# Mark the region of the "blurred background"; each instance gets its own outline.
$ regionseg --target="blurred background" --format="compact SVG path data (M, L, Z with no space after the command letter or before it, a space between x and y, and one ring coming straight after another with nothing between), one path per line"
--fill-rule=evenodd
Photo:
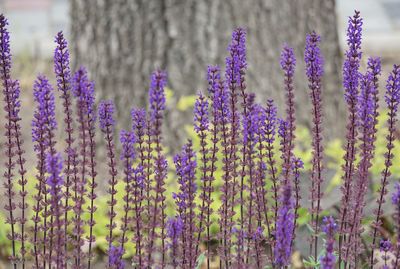
M280 115L285 111L283 80L280 64L280 52L285 42L294 47L297 60L295 83L296 116L300 125L306 130L311 126L310 109L311 105L305 76L303 56L306 34L315 29L322 39L322 50L325 60L325 70L323 95L324 109L324 142L330 150L328 161L338 161L342 156L340 140L344 135L346 111L341 80L341 72L346 44L346 32L348 17L353 15L356 8L364 19L362 48L363 52L362 70L366 64L369 56L381 56L383 69L380 92L384 93L385 80L393 65L400 62L400 0L246 0L44 0L0 0L0 11L8 17L13 58L12 77L21 80L22 92L22 126L28 162L28 172L33 170L34 162L30 131L30 124L34 107L32 89L37 73L46 74L54 82L52 57L55 49L54 36L61 30L66 33L71 57L72 72L82 64L88 68L90 78L96 82L97 100L106 99L115 101L118 129L130 127L130 111L133 106L146 107L151 72L158 66L168 72L168 96L164 132L164 143L171 156L178 151L190 133L195 94L200 90L207 91L206 73L207 65L219 64L224 71L224 61L234 28L240 25L247 30L247 49L248 69L246 80L248 91L257 93L257 102L265 103L268 98L275 99ZM326 195L324 208L333 207L340 197L335 189ZM302 148L307 153L301 156L310 156L309 145L309 135L298 135ZM327 175L330 180L336 174L335 166ZM61 151L64 146L60 138L58 146ZM59 128L58 138L62 137L62 128ZM379 175L379 168L375 168L375 174ZM0 233L0 257L2 254ZM297 242L300 247L305 242ZM328 141L335 143L328 145Z
M325 124L330 130L325 135L327 139L341 138L344 126L335 126L336 119L346 117L340 76L346 42L347 17L352 15L357 8L364 19L363 38L364 64L369 56L382 56L385 75L400 52L400 0L298 0L290 1L268 0L233 1L211 0L194 1L168 0L163 1L123 0L0 0L0 9L9 19L11 35L11 45L15 60L19 59L13 70L22 81L26 82L27 90L31 89L35 77L39 72L51 75L50 61L55 47L53 41L55 34L61 30L65 32L69 42L73 70L81 64L88 68L90 77L95 80L98 99L111 99L116 103L119 128L129 126L131 106L146 107L150 73L158 66L168 71L168 86L172 91L168 105L165 128L167 143L171 152L177 152L187 134L182 126L191 122L191 107L194 103L189 99L199 90L206 90L206 69L208 64L218 64L223 67L226 51L233 29L238 26L246 27L247 33L248 74L247 78L248 90L257 93L258 101L265 102L267 98L272 98L282 107L284 96L279 60L280 51L284 43L294 47L297 59L296 84L297 118L302 125L311 126L308 116L310 102L304 75L303 51L306 33L314 29L322 36L322 51L325 58L324 103Z

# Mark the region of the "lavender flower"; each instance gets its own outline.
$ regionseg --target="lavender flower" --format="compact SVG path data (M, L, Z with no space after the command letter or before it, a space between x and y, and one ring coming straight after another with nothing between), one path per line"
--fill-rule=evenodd
M359 141L360 139L360 161L357 166L356 177L356 181L354 185L355 190L351 195L351 206L349 210L352 213L348 215L347 221L351 227L348 232L349 236L346 245L347 249L345 258L348 258L349 253L357 258L362 249L360 235L362 231L361 221L364 215L363 210L365 203L364 196L367 194L369 169L372 166L371 161L372 160L374 147L372 138L374 126L373 112L374 108L373 101L371 79L371 77L369 73L362 77L361 84L361 94L359 97L359 103L360 105L358 113L360 134Z
M397 244L394 252L395 256L395 260L393 263L393 268L397 268L400 263L400 243L399 245L400 239L400 181L396 183L395 187L395 191L392 195L392 203L395 207L395 225L397 233L397 238L396 236Z
M112 245L110 245L109 250L109 267L115 269L124 269L125 267L125 263L122 259L123 252L123 248L121 247L116 247Z
M109 127L114 126L115 122L115 121L112 116L114 112L114 106L112 102L108 102L102 101L99 108L99 121L101 129L104 132L106 132L107 127Z
M210 237L211 216L213 212L211 205L213 201L211 195L214 191L213 183L215 179L215 173L217 169L218 154L219 150L218 144L220 140L219 134L222 130L226 131L227 115L229 115L229 107L226 93L225 95L226 90L221 80L220 71L218 66L213 67L208 65L207 74L207 78L209 86L208 90L212 104L212 127L210 131L212 145L210 149L210 153L209 157L210 163L208 168L210 173L207 178L208 182L207 191L207 197L205 200L207 205L206 214L207 218L205 224L207 227L207 269L210 269L210 243L211 235Z
M95 237L93 234L93 228L96 222L94 220L94 214L96 210L94 203L97 196L95 193L95 188L97 187L96 178L97 173L96 170L95 151L96 147L95 136L95 124L97 116L94 109L95 96L94 91L94 81L89 82L87 76L87 70L83 67L79 67L78 71L74 75L72 83L72 90L74 94L74 97L78 99L77 104L79 128L81 141L80 143L81 147L81 154L84 158L81 161L81 166L82 182L86 182L85 174L86 162L89 162L87 172L91 179L88 183L89 189L87 196L90 201L90 204L87 208L90 213L90 218L87 223L89 227L89 235L86 239L89 241L88 258L88 269L91 265L92 253L92 246L95 242ZM83 241L78 242L80 246ZM87 191L83 188L81 188L82 191ZM74 249L80 252L79 248ZM78 264L81 260L77 261ZM83 232L82 228L80 231Z
M6 170L4 174L5 180L4 186L6 190L5 194L8 199L8 204L4 207L9 213L7 220L11 227L11 233L10 237L12 242L12 255L11 259L15 269L17 260L15 242L18 237L22 244L20 251L22 258L23 268L25 265L25 256L26 252L25 245L25 224L26 220L25 215L25 210L28 206L25 202L25 198L26 194L25 187L26 182L24 164L25 160L22 155L23 154L20 126L18 122L20 119L18 115L20 109L19 92L19 86L18 81L11 80L10 72L11 66L11 57L9 39L9 33L7 29L8 22L4 15L0 13L0 53L1 57L0 64L0 78L2 82L5 105L6 119L9 123L4 125L6 130L5 135L7 140L6 145L7 148L5 153L8 159L6 165ZM21 218L14 217L16 205L13 201L15 194L12 180L13 176L13 170L16 164L19 166L18 172L22 178L18 182L21 188L19 194L22 199L18 206L21 210ZM20 237L15 230L15 225L18 220L21 226L21 232Z
M195 153L192 148L192 142L190 139L182 149L182 153L175 156L174 160L176 167L178 176L180 177L179 181L180 185L180 193L173 195L177 198L177 202L179 209L179 216L182 218L183 222L184 247L187 252L183 252L183 265L192 268L196 263L197 255L193 246L197 243L195 235L198 231L195 220L199 217L195 211L196 207L195 200L197 190L197 186L195 182L195 175L197 164Z
M178 242L179 238L183 232L183 222L180 216L175 216L177 217L168 218L167 223L167 235L170 240L169 246L171 250L171 265L175 268L176 268L180 265L179 248L179 244Z
M388 179L391 175L390 169L392 165L392 160L394 157L393 150L394 146L395 134L397 118L397 112L400 99L400 65L394 65L394 67L388 78L386 88L385 101L387 105L389 110L388 115L389 117L387 121L389 133L386 137L387 141L387 149L384 155L385 159L385 166L381 174L381 185L378 191L379 195L377 199L378 208L373 212L376 216L373 224L374 228L373 237L373 244L375 244L378 229L382 224L380 219L384 212L383 211L382 207L385 201L385 197L388 191L387 192ZM371 266L376 263L372 255L370 262Z
M58 155L54 156L50 154L48 154L46 160L47 166L47 170L49 174L49 176L47 179L47 184L50 189L49 190L50 194L53 196L58 196L55 198L59 199L58 193L60 192L62 184L63 184L63 179L60 175L63 166L62 163L62 158L60 152ZM60 200L56 200L57 204Z
M83 226L87 223L82 218L84 204L87 191L86 187L88 182L87 175L89 172L89 159L93 170L93 161L91 156L93 153L90 149L90 144L92 143L91 132L94 126L93 118L95 117L93 110L93 103L94 99L93 94L93 83L89 83L86 70L81 66L74 74L72 81L72 92L77 100L76 101L76 108L79 136L80 158L78 162L79 166L78 168L80 176L75 182L73 189L74 191L74 197L72 198L75 204L73 208L75 215L73 218L74 226L74 247L73 254L75 258L75 267L83 267L82 261L83 255L81 248L83 246L84 242L82 238L84 231Z
M380 246L380 251L383 252L382 258L384 261L384 266L380 268L384 269L388 269L390 268L388 265L388 260L390 260L390 258L387 254L392 252L392 247L390 241L390 239L384 240L381 237L380 241L381 247Z
M292 233L293 237L292 241L293 243L296 236L295 231L298 225L297 220L299 217L300 201L302 197L301 198L300 191L300 169L304 169L304 165L303 161L299 158L294 157L292 161L293 162L292 167L293 165L294 183L294 196L295 200L294 209L294 218L293 231Z
M283 180L284 184L288 184L289 180L290 180L291 162L293 155L292 151L293 151L294 146L293 142L295 138L294 132L296 128L295 126L295 122L294 93L294 88L293 84L294 70L296 64L296 60L293 55L293 48L289 47L285 44L281 54L281 66L284 72L284 82L286 93L286 101L287 109L286 107L287 120L287 136L285 139L286 144L283 149L283 165L282 163Z
M54 96L51 87L45 77L39 76L35 83L33 91L34 100L37 104L37 107L34 113L34 118L32 121L32 140L34 143L34 149L37 153L37 163L36 168L38 172L36 177L38 181L36 188L38 192L34 197L36 201L36 206L31 207L35 213L32 219L34 221L33 236L32 240L34 247L32 254L35 259L35 264L36 268L39 268L39 256L44 255L40 247L38 235L39 231L39 226L42 220L40 214L48 204L46 194L46 180L45 176L46 170L46 153L49 147L49 142L48 135L54 136L52 129L56 126L54 115ZM47 122L54 120L53 124L48 125Z
M61 99L63 100L65 129L66 136L65 141L66 147L64 151L67 157L64 172L66 174L65 187L65 210L64 217L65 221L64 234L65 238L67 237L68 219L68 212L72 209L69 205L69 200L71 196L70 192L70 188L72 184L72 179L78 179L77 174L77 170L74 166L76 165L77 153L76 149L73 144L75 140L74 135L72 111L71 103L70 84L71 79L69 61L69 54L67 46L67 42L62 32L59 32L55 38L55 42L57 45L54 55L54 67L57 83L57 88L61 93ZM67 252L67 247L65 244L65 252Z
M318 45L321 41L320 35L319 37L314 30L312 33L307 35L306 40L305 54L306 70L306 74L308 78L310 91L311 89L310 96L313 107L311 111L313 118L313 126L312 130L313 134L313 140L312 144L313 150L313 154L311 176L312 185L310 190L311 194L311 208L310 213L312 217L311 224L317 234L319 231L319 215L321 212L321 207L320 205L323 194L321 190L321 185L323 181L322 173L324 168L322 164L323 155L322 136L322 103L321 90L322 86L321 79L323 75L323 58ZM312 243L315 242L315 249L317 246L317 235L311 241L311 249L312 247Z
M52 251L50 251L50 259L49 263L54 262L58 267L62 267L65 263L64 240L64 232L62 228L65 221L62 218L62 205L61 200L63 195L61 190L63 183L63 179L60 175L63 167L62 162L61 154L53 155L49 153L46 158L47 168L49 175L47 179L47 185L49 188L49 192L51 195L51 219L55 218L55 227L50 222L51 230L49 236L50 242L50 246L53 238L56 243L55 248L56 255L52 258Z
M129 230L128 225L131 221L132 218L128 216L130 211L133 209L131 205L132 199L131 197L133 193L134 179L133 162L136 156L136 152L134 151L134 147L136 142L136 138L133 131L127 132L125 130L121 130L120 141L122 145L123 151L121 158L124 164L124 174L125 190L125 194L123 199L125 203L124 206L124 215L122 218L122 223L121 227L122 235L120 242L123 253L125 252L124 245L128 240L126 236L127 231Z
M195 119L194 128L197 134L198 133L202 131L204 131L203 132L208 130L209 120L208 106L209 106L207 99L206 100L202 93L203 92L199 92L198 97L196 100L194 114L194 121Z
M149 122L149 127L152 133L152 141L149 141L149 151L150 153L151 143L155 143L155 153L154 162L155 180L156 184L154 188L155 194L153 212L150 212L150 206L148 214L152 219L150 226L151 231L148 236L148 242L147 246L148 254L147 263L151 265L151 256L154 251L153 247L156 234L155 230L159 225L161 229L160 237L162 242L161 253L162 254L161 265L163 268L165 265L165 237L166 239L165 230L165 221L166 217L165 210L166 205L165 204L164 187L166 175L166 171L164 168L167 164L165 157L162 153L162 144L161 129L163 116L162 112L165 108L165 101L164 88L166 85L166 73L158 68L156 72L153 72L151 79L151 84L149 96L149 100L151 109L151 122ZM148 163L148 168L150 167L150 163ZM148 170L148 172L148 178L150 175Z
M274 153L274 144L276 132L277 118L276 119L277 113L277 108L274 104L272 99L268 99L265 111L266 115L266 120L263 124L263 131L266 142L266 150L268 169L268 173L272 182L272 188L273 196L272 200L274 201L272 209L274 216L274 231L276 230L276 226L278 218L278 210L279 192L278 179L277 172L278 174L277 168L275 164Z
M276 244L274 252L274 265L280 267L288 265L290 260L291 254L292 236L294 216L293 211L293 202L291 186L287 184L282 187L284 188L280 200L280 205L278 211L279 218L276 227L276 234L275 232L276 240Z
M236 187L237 170L237 161L240 157L237 155L238 149L240 124L239 121L239 111L237 107L238 97L237 89L241 89L241 93L245 89L243 84L244 80L244 74L246 67L246 63L245 48L244 44L245 40L245 30L239 27L234 32L232 36L232 41L229 47L228 46L229 55L226 59L226 70L225 74L226 84L229 91L230 106L230 126L229 141L229 152L227 158L224 162L225 167L224 184L222 192L226 195L223 207L221 209L223 212L223 229L222 236L224 242L220 249L222 262L220 262L225 264L225 267L228 267L230 260L230 256L229 251L231 243L230 240L230 232L227 231L231 229L230 220L235 214L234 208L235 202L235 198L237 191Z
M325 249L326 249L325 255L321 258L322 268L325 269L334 269L335 267L336 258L334 254L335 235L338 228L332 216L328 217L324 216L324 225L322 226L322 230L326 235Z
M104 133L106 142L106 147L108 151L107 155L109 160L108 164L109 168L109 173L111 177L108 181L109 185L108 193L110 194L110 200L107 202L110 208L108 212L109 222L110 223L106 225L109 231L109 235L107 235L107 240L111 248L114 239L113 235L113 231L116 227L116 224L114 220L116 216L115 208L117 201L115 198L117 191L115 187L117 183L116 177L118 173L116 167L116 160L114 151L115 146L113 142L113 134L114 120L112 116L114 112L114 106L112 102L108 102L102 101L99 108L99 121L101 129ZM109 263L111 263L111 254L112 249L110 248L108 249L109 259Z
M198 256L198 247L200 244L201 235L205 228L203 224L204 220L211 205L211 200L210 195L212 191L211 187L211 183L207 174L207 173L211 168L208 163L210 159L208 155L209 150L207 147L207 136L209 128L209 114L208 109L209 105L207 100L200 91L199 96L196 100L194 115L194 121L195 119L194 127L200 140L201 168L200 166L201 174L200 178L201 186L201 191L200 198L202 202L200 206L199 223L199 228L197 240L196 245L195 255ZM204 224L208 229L209 227L208 223Z
M166 76L167 78L166 72L158 68L152 75L151 78L151 82L149 96L150 107L152 111L152 119L161 120L163 115L159 113L165 109L165 102L164 87L166 87Z
M361 56L361 43L362 19L361 19L358 11L355 11L355 15L351 18L349 16L349 24L347 32L349 49L345 54L346 58L344 63L343 72L343 83L345 90L345 99L348 105L349 115L349 121L346 127L348 131L346 137L346 143L344 148L346 153L344 157L345 163L342 167L344 173L343 178L344 183L341 188L342 194L342 205L340 213L339 244L339 265L342 261L342 245L347 226L347 222L346 222L350 200L350 191L353 187L353 183L352 181L355 171L354 163L355 161L357 151L355 146L356 140L358 134L357 129L358 121L357 112L357 108L359 77L359 63Z

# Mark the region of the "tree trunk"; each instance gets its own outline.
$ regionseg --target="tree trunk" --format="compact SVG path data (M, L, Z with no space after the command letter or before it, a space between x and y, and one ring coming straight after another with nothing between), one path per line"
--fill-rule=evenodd
M118 120L121 126L127 127L130 120L130 109L134 106L148 106L147 99L151 73L157 65L168 72L168 87L174 91L174 96L167 105L166 119L164 136L169 148L174 151L179 148L187 135L182 125L191 124L192 116L191 109L180 111L176 109L177 100L182 96L194 94L200 89L205 90L207 86L206 77L206 65L217 64L223 66L233 29L238 26L245 27L247 32L247 46L248 70L246 78L249 91L256 93L259 102L265 103L268 97L274 99L281 114L285 111L284 100L283 73L280 66L280 52L285 42L294 47L297 64L295 76L297 110L296 115L299 123L311 127L311 106L305 73L304 52L306 34L315 29L321 36L325 67L324 86L323 90L325 138L341 137L344 129L343 121L337 126L338 119L345 119L345 109L342 85L339 79L340 63L340 55L336 25L335 0L295 0L291 1L273 0L137 0L71 0L71 54L74 66L81 65L87 66L90 76L95 80L98 99L110 99L116 103Z

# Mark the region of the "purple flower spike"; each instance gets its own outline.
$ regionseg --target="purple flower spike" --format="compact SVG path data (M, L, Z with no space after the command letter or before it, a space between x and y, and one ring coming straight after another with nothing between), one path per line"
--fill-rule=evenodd
M123 155L121 155L121 160L129 158L134 160L136 155L136 151L135 153L134 148L136 141L136 137L132 131L130 132L126 132L125 130L121 130L120 140L123 150Z
M276 267L281 267L289 265L291 254L292 235L293 227L294 216L293 209L293 202L291 186L287 184L284 188L280 201L280 205L278 211L279 218L276 227L276 244L274 252L274 262Z
M119 269L124 269L125 267L125 262L122 260L123 250L121 247L116 247L112 245L110 245L109 260L109 264L110 268Z
M311 185L310 194L311 206L310 213L312 217L311 225L318 235L319 229L319 224L320 214L322 210L320 205L323 194L321 190L321 185L323 182L323 178L322 173L324 169L322 162L323 158L322 133L322 85L321 80L324 72L323 67L323 58L319 46L321 39L319 35L318 36L314 30L312 33L307 35L306 40L305 54L306 70L306 74L308 78L310 91L310 96L313 107L310 112L313 116L313 126L312 130L313 134L313 140L312 145L313 149L312 154L313 154L311 175ZM311 246L315 242L315 253L316 251L318 239L316 235L310 242Z
M239 27L234 30L232 37L232 43L228 46L227 50L229 51L230 55L226 59L226 70L230 70L225 75L228 83L236 83L236 85L240 85L241 83L242 72L247 69L246 56L245 46L246 36L246 32L244 28Z
M58 127L55 118L55 107L53 90L47 78L44 76L39 75L35 83L33 91L34 99L38 104L35 117L32 123L32 142L39 142L40 138L40 132L45 132L47 136L47 130L54 130ZM48 146L49 146L48 136L43 142ZM37 151L40 145L35 145L35 151Z
M395 220L396 234L397 234L396 238L397 242L397 246L395 246L394 255L395 253L395 260L393 263L393 268L397 268L400 264L400 214L400 181L396 183L395 187L395 191L392 195L392 203L395 207L395 217L394 215Z
M133 166L134 161L136 156L136 152L134 150L136 139L133 131L127 132L125 130L121 130L120 139L123 151L123 154L121 154L121 159L123 162L124 171L125 193L123 200L125 204L124 205L124 215L121 219L122 223L121 227L122 235L120 239L120 247L125 251L124 247L127 240L126 232L130 229L128 225L133 218L129 216L129 212L133 209L132 200L132 194L136 195L135 196L135 200L137 203L137 183L133 182L135 179L140 181L135 173ZM136 194L134 193L136 190Z
M168 218L167 225L167 235L170 239L171 243L170 243L169 247L173 249L178 247L178 239L181 234L182 234L183 230L183 224L182 220L179 216L175 216L177 217Z
M85 108L86 114L91 116L95 121L95 115L93 107L95 100L94 86L94 82L88 80L86 68L82 66L80 66L73 76L72 81L72 91L75 98L79 98L79 100Z
M167 244L171 250L171 265L175 268L177 268L182 262L182 258L180 252L179 246L179 242L178 241L183 232L183 222L180 216L175 216L177 217L168 218L167 223L167 235L170 240L171 241Z
M281 65L284 72L284 83L286 94L286 104L287 106L286 110L287 132L285 139L284 138L285 143L282 148L282 158L283 162L282 167L282 175L283 183L287 185L290 180L291 166L292 165L291 161L293 157L294 141L295 137L294 132L296 128L295 123L296 117L295 119L294 85L293 87L294 79L294 69L296 64L296 60L293 54L293 48L289 47L285 44L281 54Z
M388 78L386 88L385 101L389 110L388 115L387 126L388 124L389 133L386 137L387 141L386 151L384 155L385 159L385 166L382 171L381 176L381 185L378 191L379 195L377 199L378 208L374 212L376 217L373 224L374 228L372 238L373 236L373 244L375 244L378 232L378 228L382 226L381 216L385 213L384 212L382 207L385 202L385 197L387 193L387 186L389 183L388 179L391 175L391 166L393 165L392 160L394 157L394 151L393 153L396 128L398 105L399 107L400 91L400 65L394 65L394 67ZM372 254L370 261L371 267L376 261ZM398 251L396 255L400 255ZM399 260L400 258L396 259Z
M209 65L207 68L207 80L209 83L208 91L211 98L218 90L218 81L220 81L221 80L220 69L218 65L213 66Z
M293 49L292 47L288 47L287 44L285 44L283 50L282 48L280 63L283 70L288 74L293 75L294 73L294 69L296 64L296 60L294 57Z
M47 183L50 188L49 193L53 196L58 192L60 191L61 186L63 183L63 179L60 175L62 170L63 165L62 164L62 158L60 153L57 154L59 155L54 156L50 154L48 154L46 160L47 166L47 170L49 174L49 176L47 180Z
M194 128L196 131L197 134L198 132L208 130L209 122L209 118L208 107L209 105L207 100L200 91L198 95L199 96L196 100L195 107L195 114L194 118L195 118Z
M159 121L162 117L161 111L165 109L165 98L164 89L166 86L166 76L167 78L166 72L158 68L157 69L153 74L152 73L151 80L149 96L150 107L152 111L152 119L156 119L156 116Z
M55 113L54 115L55 108L53 91L45 76L39 76L35 83L33 91L34 99L37 105L32 123L32 140L34 143L34 151L37 152L37 159L38 161L36 167L38 171L37 178L39 182L37 186L38 193L35 195L36 205L31 208L35 213L33 219L35 223L34 228L34 234L32 239L34 246L33 254L35 258L35 266L39 268L41 266L39 263L39 258L45 251L39 247L39 237L38 239L39 226L42 222L41 213L42 211L47 212L47 209L50 204L46 196L46 180L45 176L46 172L46 161L47 151L55 155L55 150L54 129L56 128ZM47 232L47 227L43 227L43 231Z
M114 106L112 102L111 101L109 102L102 101L99 108L99 118L100 126L103 132L105 132L107 127L114 126L115 121L112 116L114 112Z
M322 268L325 269L334 269L335 267L336 258L334 254L334 249L336 230L337 232L337 226L334 220L331 215L330 217L324 216L324 225L322 225L322 230L326 235L325 249L326 249L325 255L321 258Z
M28 207L25 198L27 194L25 187L27 181L25 177L26 171L24 167L25 159L23 156L24 151L22 147L24 142L21 138L21 127L19 123L21 119L19 116L20 106L19 96L20 90L19 81L11 79L10 73L11 65L11 57L9 41L9 33L7 29L8 22L2 13L0 16L0 74L1 84L3 89L6 117L7 122L4 126L6 130L5 135L7 140L5 153L7 157L4 186L6 190L5 194L8 199L8 204L4 207L9 213L7 220L11 227L11 233L9 236L12 243L12 255L10 258L16 269L17 258L15 244L16 238L21 242L21 246L20 250L22 266L25 267L25 253L26 255L25 241L27 237L25 233L25 224L27 220L25 212ZM15 193L13 189L13 171L18 165L18 173L20 178L18 182L20 190L18 193L22 200L17 204L21 211L21 217L17 218L13 215L16 209L16 205L13 200ZM17 222L21 225L20 234L15 233L15 225Z
M347 32L348 37L347 41L349 48L344 55L346 56L343 68L343 84L345 91L345 100L348 105L349 114L348 118L346 140L344 149L346 153L344 157L345 163L342 167L344 173L342 178L344 183L341 188L342 194L342 206L340 212L340 217L339 221L340 225L339 232L340 236L339 241L339 265L342 261L342 245L344 237L346 233L345 229L347 225L347 221L350 205L350 192L353 188L353 179L355 172L355 164L357 149L355 145L358 134L357 128L358 124L357 110L357 104L359 92L359 80L360 74L358 70L359 68L361 56L361 44L362 20L360 17L360 12L356 11L355 12L354 16L349 18L349 24Z
M1 63L0 74L4 84L4 79L8 80L9 79L10 79L11 59L9 31L7 30L7 26L9 25L8 21L3 14L0 14L0 47Z
M310 81L317 82L322 77L324 72L323 67L323 57L321 53L318 45L321 41L320 36L314 31L312 31L311 34L307 34L306 41L305 54L306 70L306 74L309 80Z
M50 223L51 231L50 229L49 238L50 242L54 242L53 248L50 248L50 262L54 262L58 265L56 266L61 268L65 263L65 259L66 253L64 253L64 236L63 225L65 220L61 219L63 214L61 199L63 196L61 188L63 184L63 179L60 175L63 168L61 154L53 155L49 153L46 159L47 167L47 171L49 175L47 179L47 184L49 187L49 191L51 195L51 211L52 221L54 216L54 222ZM52 256L53 249L56 255Z
M67 42L62 32L60 31L57 35L55 39L55 43L57 43L57 46L55 50L54 57L55 73L57 77L57 80L58 90L64 90L65 86L69 83L70 77L69 57L69 53L67 47Z
M109 186L108 191L110 197L107 203L110 209L107 213L108 219L109 217L109 222L106 226L109 231L109 233L106 238L108 243L110 247L107 251L109 255L109 263L111 263L111 248L113 243L114 237L113 232L116 227L115 218L117 214L115 210L115 207L117 203L115 196L117 193L116 187L118 170L116 168L117 162L115 154L115 146L113 140L114 119L112 117L114 110L114 106L112 102L108 102L102 101L99 108L99 118L100 126L105 136L106 147L108 152L107 155L108 159L109 173L110 177L108 181Z
M195 211L196 207L195 198L196 198L197 186L195 182L195 176L197 164L196 156L192 146L192 142L190 139L182 149L182 153L176 155L174 160L177 171L177 173L180 186L180 193L174 195L177 204L179 208L178 213L180 217L184 220L184 224L183 228L184 232L184 239L186 251L183 254L183 260L191 269L196 263L197 255L193 246L195 246L197 239L195 235L198 231L195 220L199 217Z
M379 268L384 269L395 268L397 267L389 267L388 262L390 259L390 255L389 257L388 253L391 253L393 249L391 245L390 239L384 240L381 237L380 242L381 245L380 248L381 254L383 251L382 258L383 262L384 260L384 265L381 267Z
M345 90L345 99L348 104L352 100L350 99L357 98L358 93L359 77L360 76L358 71L362 54L361 50L362 24L363 24L362 19L359 11L355 11L354 17L349 17L349 25L347 31L347 37L348 35L347 43L349 47L345 54L346 57L343 69L343 83Z

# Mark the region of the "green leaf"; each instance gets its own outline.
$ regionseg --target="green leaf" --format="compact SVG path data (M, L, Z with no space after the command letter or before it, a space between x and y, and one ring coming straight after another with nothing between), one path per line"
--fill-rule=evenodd
M203 252L198 258L197 261L197 265L196 269L200 269L202 264L203 264L203 262L205 258L205 253L207 252Z

